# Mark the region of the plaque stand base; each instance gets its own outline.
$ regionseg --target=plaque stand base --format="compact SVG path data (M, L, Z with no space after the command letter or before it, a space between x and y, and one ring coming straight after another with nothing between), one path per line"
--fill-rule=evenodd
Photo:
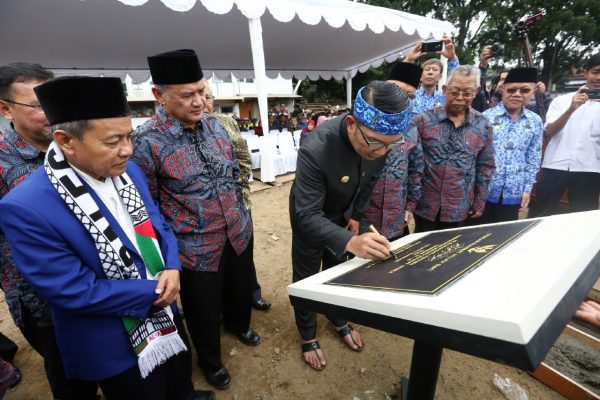
M433 400L434 398L442 355L443 347L432 345L415 340L413 347L409 379L402 378L401 381L402 400Z

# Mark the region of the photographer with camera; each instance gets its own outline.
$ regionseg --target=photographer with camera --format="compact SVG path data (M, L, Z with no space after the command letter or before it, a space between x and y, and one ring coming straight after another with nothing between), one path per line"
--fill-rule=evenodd
M442 76L443 68L442 62L436 58L426 60L422 65L423 71L421 78L421 88L417 89L415 93L415 97L412 102L414 111L418 113L431 109L439 105L445 105L445 99L443 93L435 90ZM441 42L422 42L413 47L403 61L407 63L416 62L422 57L430 52L434 52L448 58L448 75L457 67L460 65L452 39L448 36L444 35Z
M489 62L490 58L494 58L502 56L504 53L504 46L498 42L493 44L484 46L480 55L480 59L479 68L481 76L481 90L477 95L473 102L472 108L480 112L482 112L490 108L494 107L501 102L502 94L501 89L508 72L507 70L503 70L493 79L490 91L488 91L486 86L487 82L487 72L489 68Z
M553 100L547 113L545 136L550 139L545 153L538 185L536 201L532 209L532 217L538 217L551 215L563 192L568 189L569 206L571 212L597 210L600 192L600 52L590 57L584 70L586 84L573 93L560 96Z

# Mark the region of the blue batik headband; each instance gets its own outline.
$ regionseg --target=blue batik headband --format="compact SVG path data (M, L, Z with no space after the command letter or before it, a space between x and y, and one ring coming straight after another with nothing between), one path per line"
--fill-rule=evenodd
M410 108L399 113L389 114L379 110L366 102L362 96L362 92L366 87L362 87L358 92L355 101L353 111L354 116L365 126L379 134L386 135L397 135L405 132L413 118L414 114Z

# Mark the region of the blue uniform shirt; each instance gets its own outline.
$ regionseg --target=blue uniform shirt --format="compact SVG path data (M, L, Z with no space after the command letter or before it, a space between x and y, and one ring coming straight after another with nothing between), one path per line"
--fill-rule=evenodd
M534 112L524 109L517 120L513 121L502 103L495 107L487 110L483 114L489 121L493 128L496 169L492 177L489 187L488 202L499 203L502 196L502 204L513 205L520 204L523 192L531 192L541 160L543 125L541 118Z
M418 88L415 93L415 97L412 101L413 106L415 113L421 113L425 111L429 110L439 105L445 106L445 97L441 91L434 91L432 95L428 95L422 88ZM448 75L457 67L460 65L459 59L457 58L453 60L449 60L447 65L448 71Z

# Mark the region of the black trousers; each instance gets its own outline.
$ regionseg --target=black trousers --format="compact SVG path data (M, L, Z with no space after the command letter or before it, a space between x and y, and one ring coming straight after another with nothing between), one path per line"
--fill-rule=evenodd
M62 359L58 349L54 328L52 327L39 327L26 306L21 307L24 326L19 328L27 341L32 347L44 360L44 367L50 388L55 399L68 400L85 400L90 399L95 400L98 386L96 382L92 382L66 378Z
M520 204L512 205L502 204L502 198L500 198L499 203L486 202L485 208L484 212L480 218L469 218L466 222L468 226L472 226L486 224L509 221L514 221L518 220L518 215L520 207Z
M141 378L139 367L135 366L113 377L98 382L107 400L170 400L175 399L192 400L194 396L194 389L191 379L191 371L192 363L189 342L179 314L174 319L180 336L188 348L188 351L176 355L154 369L151 374L144 379Z
M252 289L252 300L255 302L262 298L262 291L257 279L256 269L254 261L253 248L254 237L252 236L251 240L252 252L250 255L251 264L250 262L251 269Z
M571 212L589 211L598 209L598 204L600 193L600 173L586 172L574 172L542 168L537 186L536 198L531 210L531 217L540 217L552 215L555 211L556 204L558 203L563 192L568 189L569 208Z
M9 338L4 335L5 334L0 333L0 357L4 360L11 364L14 364L14 356L18 350L18 346Z
M334 255L328 250L317 244L308 241L298 235L292 234L292 247L293 283L318 273L321 269L325 270L341 263L349 259L346 256L341 259L336 259ZM317 328L317 322L316 313L300 306L295 306L294 310L296 325L303 340L311 340L316 338ZM347 321L334 315L325 315L334 326L341 326L346 325Z
M241 255L237 255L229 241L226 242L221 258L219 268L216 272L193 271L186 269L182 269L180 295L187 326L198 357L198 364L203 371L207 373L213 372L222 367L220 335L221 316L225 329L237 332L246 332L249 328L251 317L251 302L253 283L251 266L253 250L253 239Z
M440 221L439 212L436 217L435 221L430 221L415 214L414 213L415 227L415 233L425 232L432 231L455 228L465 226L465 221L453 222L444 222Z

